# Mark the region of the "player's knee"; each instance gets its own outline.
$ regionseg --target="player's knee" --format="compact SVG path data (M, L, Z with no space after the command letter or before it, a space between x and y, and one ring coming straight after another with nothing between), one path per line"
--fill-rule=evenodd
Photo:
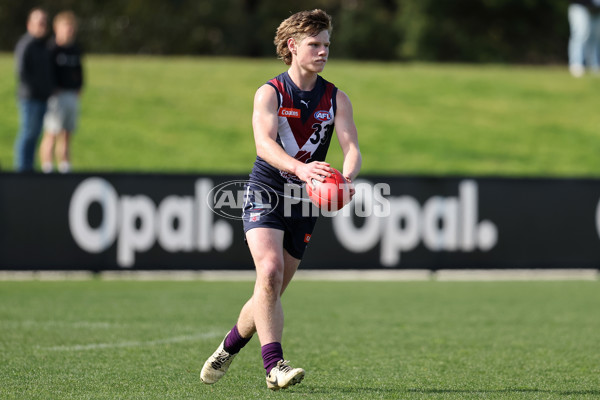
M257 278L260 279L260 283L264 290L275 295L279 294L281 290L283 282L283 266L281 263L273 262L266 262L261 265L260 269L258 269Z

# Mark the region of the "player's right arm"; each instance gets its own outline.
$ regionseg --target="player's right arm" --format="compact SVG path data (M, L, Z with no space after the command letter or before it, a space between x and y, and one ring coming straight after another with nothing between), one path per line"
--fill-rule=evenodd
M330 175L331 168L328 163L324 162L316 161L305 164L289 155L285 151L276 141L277 137L278 123L278 117L277 113L278 105L276 92L272 86L264 84L257 91L254 100L254 107L252 121L257 155L274 167L282 171L294 174L303 181L308 182L312 179L324 181L325 177Z

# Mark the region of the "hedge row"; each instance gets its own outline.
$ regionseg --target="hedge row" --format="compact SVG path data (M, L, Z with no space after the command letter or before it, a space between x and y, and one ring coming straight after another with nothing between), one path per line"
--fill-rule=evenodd
M278 23L293 12L303 9L324 8L334 17L334 32L332 52L336 57L358 59L536 63L565 61L569 30L567 20L567 0L307 0L301 1L259 0L28 0L0 0L0 50L11 52L17 39L23 32L27 13L33 6L42 5L53 15L61 9L73 9L81 18L80 39L89 53L113 53L224 55L260 57L274 55L273 36Z

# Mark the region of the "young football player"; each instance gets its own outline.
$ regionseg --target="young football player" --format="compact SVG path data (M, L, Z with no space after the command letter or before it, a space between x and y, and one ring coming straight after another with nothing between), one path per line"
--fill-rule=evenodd
M256 269L256 280L253 295L242 308L236 323L217 349L206 361L200 374L204 383L213 384L223 377L235 356L256 332L259 338L268 389L282 389L298 383L304 378L305 370L293 367L284 359L282 345L284 315L280 298L296 272L318 217L306 213L306 209L301 203L287 204L286 185L312 184L313 179L321 181L332 171L325 158L332 137L334 125L344 157L342 173L349 183L358 175L361 164L361 158L351 102L346 94L320 76L328 59L332 26L330 15L319 9L297 13L284 20L278 27L274 41L278 55L290 68L262 86L256 92L252 119L257 156L247 185L243 215L244 232ZM271 188L277 196L258 196L265 185ZM265 198L271 199L269 204L264 204Z

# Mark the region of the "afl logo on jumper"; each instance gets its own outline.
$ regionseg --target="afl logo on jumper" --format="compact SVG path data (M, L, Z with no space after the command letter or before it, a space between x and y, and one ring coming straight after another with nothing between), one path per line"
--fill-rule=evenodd
M324 122L330 121L332 118L331 114L327 111L321 110L320 111L316 111L314 114L315 119Z
M300 109L292 108L280 108L279 111L278 115L281 117L294 118L300 118L301 116Z

